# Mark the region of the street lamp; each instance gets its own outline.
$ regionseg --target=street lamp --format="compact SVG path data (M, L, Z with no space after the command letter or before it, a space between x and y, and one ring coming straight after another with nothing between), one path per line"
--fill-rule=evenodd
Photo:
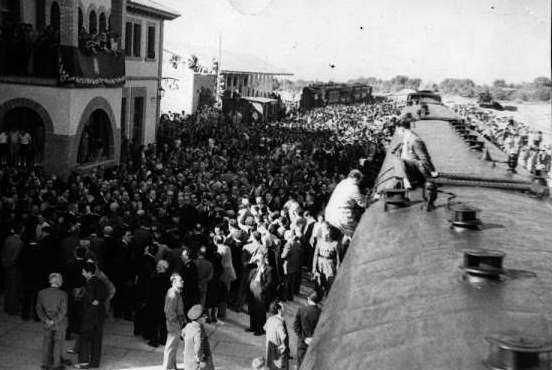
M159 99L163 98L164 94L165 94L165 90L160 86L157 90L157 98Z

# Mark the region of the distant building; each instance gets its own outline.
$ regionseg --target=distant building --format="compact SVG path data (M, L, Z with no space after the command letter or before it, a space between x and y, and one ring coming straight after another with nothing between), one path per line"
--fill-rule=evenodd
M31 134L36 163L42 163L46 170L65 176L72 170L86 170L97 166L119 162L121 140L125 138L143 144L154 141L159 111L159 101L161 92L163 28L164 21L175 19L180 14L151 0L41 0L33 1L11 0L2 2L0 49L0 129L10 131L24 129ZM18 42L9 36L20 23L28 23L33 28L24 31L24 42Z
M186 114L193 114L197 110L203 95L207 96L211 93L215 94L218 63L212 56L219 54L216 50L191 46L173 44L168 46L170 50L165 50L163 65L163 87L165 93L161 103L162 112L170 111L180 113L183 109ZM275 80L284 76L292 76L293 74L257 58L241 54L223 52L221 69L220 73L226 92L232 94L237 92L243 97L269 97L275 90ZM190 67L189 59L195 59ZM186 49L188 53L181 52Z
M221 73L224 79L226 90L233 93L238 92L241 96L254 97L268 97L276 90L274 84L277 77L287 76L291 76L294 74L288 72L268 69L263 66L228 66L223 65Z
M169 112L191 114L195 113L201 103L208 100L209 96L215 99L216 79L216 73L211 68L203 70L199 68L195 70L189 68L187 61L180 55L165 49L163 64L163 83L164 95L161 101L161 112L165 113Z

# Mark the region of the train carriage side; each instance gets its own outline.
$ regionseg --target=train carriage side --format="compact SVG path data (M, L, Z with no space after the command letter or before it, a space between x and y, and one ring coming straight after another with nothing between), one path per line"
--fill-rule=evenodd
M472 149L442 117L454 118L454 114L440 104L430 105L430 118L416 121L413 128L424 140L438 171L472 181L445 184L441 189L456 196L451 203L477 206L481 226L475 229L464 229L451 226L451 212L447 207L447 196L441 193L432 212L422 209L423 201L420 189L410 193L410 206L386 209L384 199L374 203L364 214L327 300L313 340L301 369L367 369L390 370L400 369L429 370L456 369L460 370L507 369L550 369L547 352L552 335L552 231L552 207L546 202L512 189L531 183L524 172L510 173L506 164L481 161L481 153ZM488 250L493 250L503 258L503 267L496 275L482 277L466 267L466 256L481 254L490 259ZM379 182L392 173L392 162L388 153L381 171Z

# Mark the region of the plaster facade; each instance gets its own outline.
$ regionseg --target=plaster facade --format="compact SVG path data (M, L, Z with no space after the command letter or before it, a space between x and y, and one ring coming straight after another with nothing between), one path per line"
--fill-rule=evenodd
M202 88L211 90L214 95L215 91L216 79L216 74L206 74L196 73L187 68L182 68L178 70L171 69L171 77L163 80L164 95L161 101L161 112L166 113L170 111L180 113L183 109L186 114L194 114L198 107L200 92ZM172 68L165 63L164 69Z

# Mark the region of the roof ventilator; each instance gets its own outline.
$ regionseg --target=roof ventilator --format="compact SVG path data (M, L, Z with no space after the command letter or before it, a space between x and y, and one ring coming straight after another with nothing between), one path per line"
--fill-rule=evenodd
M487 280L500 280L501 275L504 273L503 264L503 260L506 254L503 251L482 249L480 250L470 250L464 252L464 263L462 267L465 272L464 278L471 282L479 282Z
M540 339L532 336L520 334L496 334L486 338L490 345L490 352L489 357L482 362L488 369L495 370L546 370L550 369L550 354L552 351L552 343Z
M477 218L477 215L480 210L474 207L464 204L458 204L451 207L452 213L452 218L448 219L454 229L467 229L480 230L482 226L481 220Z

